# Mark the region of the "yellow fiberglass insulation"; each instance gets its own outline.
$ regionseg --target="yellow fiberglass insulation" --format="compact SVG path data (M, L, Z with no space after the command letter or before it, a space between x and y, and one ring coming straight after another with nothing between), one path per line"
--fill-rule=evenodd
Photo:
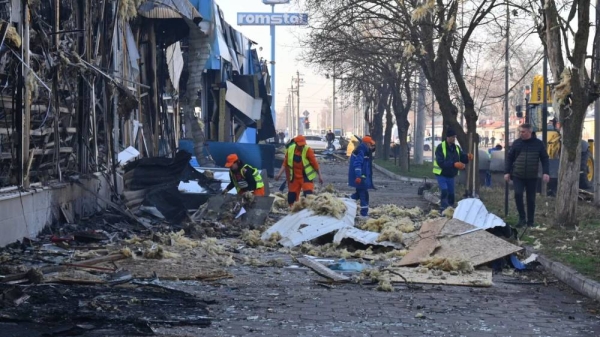
M438 257L434 257L421 262L421 266L433 270L442 270L448 272L453 271L457 271L465 273L471 273L474 269L472 265L469 261L458 259L444 258Z
M561 104L565 104L564 100L572 93L571 86L571 81L572 73L570 68L566 67L561 74L561 78L560 83L555 86L554 91L554 96L555 100Z
M454 210L454 208L452 207L447 207L442 213L443 216L448 218L451 219L453 218Z
M343 216L346 211L346 206L341 200L330 193L323 193L316 196L316 198L310 200L309 208L313 210L317 215L323 215L332 216L339 219L343 217Z
M384 215L377 219L368 219L365 223L358 226L360 228L368 231L381 233L376 242L388 241L396 243L402 243L403 233L410 233L416 231L415 225L409 217L394 218Z
M205 177L209 178L210 179L214 179L214 172L209 170L205 170L203 173Z
M287 197L280 193L277 193L274 195L275 199L273 203L272 210L277 211L275 210L282 209L287 209L289 206L288 202Z
M118 16L123 20L128 21L136 17L137 15L137 8L146 0L121 0L119 3Z
M377 242L381 242L385 241L397 243L402 243L402 236L403 238L402 232L395 228L391 227L386 227L388 228L384 228L380 234L377 239Z
M432 209L427 216L429 218L436 218L441 217L441 215L439 211L440 210L436 210Z
M294 203L291 209L292 214L298 212L304 209L310 209L317 215L324 215L338 218L342 218L346 210L346 206L341 200L330 193L322 193L318 195L308 195L307 197L301 198L299 202Z
M246 230L242 233L241 238L241 240L249 246L252 247L256 247L262 244L261 235L261 233L257 230Z
M323 190L323 192L328 193L334 194L336 193L335 186L334 188L333 184L329 183Z
M173 253L167 251L163 249L163 247L159 245L156 245L144 251L144 258L151 259L161 259L165 258L166 259L179 257L180 255Z
M390 292L394 292L394 289L390 281L390 280L385 279L380 281L376 289L379 291Z
M417 218L422 215L422 210L418 207L410 209L399 207L396 205L390 204L387 204L374 208L369 211L370 215L374 217L386 216L393 217L404 217Z
M193 241L186 237L185 236L185 231L183 230L178 231L180 232L162 233L157 234L157 235L162 243L187 248L189 249L197 247L200 244L196 241Z

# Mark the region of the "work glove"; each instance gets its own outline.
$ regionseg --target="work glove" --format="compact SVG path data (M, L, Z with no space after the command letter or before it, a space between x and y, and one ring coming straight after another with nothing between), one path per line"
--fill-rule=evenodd
M468 153L467 156L469 161L472 161L474 157L472 153Z
M358 177L355 179L355 183L358 184L356 185L361 184L362 179L360 178L362 177Z
M226 195L229 191L230 190L224 189L221 194L224 195Z
M465 168L465 164L460 162L456 162L455 164L454 162L454 167L460 170L464 170Z

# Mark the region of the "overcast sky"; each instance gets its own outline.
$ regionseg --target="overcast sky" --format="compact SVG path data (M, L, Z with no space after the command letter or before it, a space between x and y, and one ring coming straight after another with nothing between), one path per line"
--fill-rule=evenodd
M332 81L316 74L304 64L298 61L300 50L298 46L298 37L307 33L307 27L297 27L277 26L276 31L276 86L276 108L278 112L282 112L286 103L292 78L298 70L305 82L300 89L300 105L301 111L307 110L316 114L325 106L324 100L332 95ZM271 42L269 26L237 26L237 12L271 12L271 6L263 4L261 0L215 0L222 10L227 22L235 27L246 36L257 43L263 50L259 51L259 55L269 60L271 56ZM287 5L275 5L275 12L299 12L299 8L292 4ZM277 120L277 128L283 127L282 121Z

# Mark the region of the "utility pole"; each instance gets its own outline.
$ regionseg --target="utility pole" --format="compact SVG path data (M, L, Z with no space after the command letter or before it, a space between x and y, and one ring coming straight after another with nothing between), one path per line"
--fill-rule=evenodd
M270 72L271 78L271 94L272 96L271 109L273 120L274 125L276 125L276 120L275 105L276 101L275 72L275 44L276 34L275 25L270 25L271 45L271 68ZM275 4L272 4L272 13L275 13Z
M509 132L509 103L508 99L509 89L509 43L510 21L510 8L507 0L506 7L507 20L506 33L505 58L505 86L504 109L505 121L504 130L505 146L504 150L505 158L505 162L508 162L508 154ZM505 189L504 193L505 201L504 210L505 219L508 215L509 186L509 182L505 182Z
M594 179L593 183L594 189L594 203L596 206L600 206L600 162L599 164L600 156L600 100L596 100L595 104L594 125ZM596 41L595 49L596 53L595 57L596 67L595 66L596 74L596 82L600 76L600 33L598 29L600 22L600 0L597 0L596 9Z
M432 121L431 132L432 146L431 150L432 154L431 158L432 160L432 165L435 160L435 150L436 152L435 143L435 111L434 107L435 101L435 97L432 88L431 95L431 108L432 116L431 123Z
M414 134L415 143L414 154L414 163L419 165L423 164L424 133L425 127L425 91L426 79L422 70L419 71L418 94L417 98L418 102L417 114L416 127L416 134ZM436 143L432 143L432 151L436 151L433 148Z
M333 71L333 77L332 75L333 81L333 87L332 106L332 126L331 130L335 133L335 120L336 100L336 83L335 70L335 66L334 64Z
M290 91L292 94L290 98L290 121L291 123L289 124L290 130L290 138L294 138L295 135L296 137L296 124L294 120L294 110L295 112L294 104L294 92L296 91L294 88L294 77L292 77L292 89L291 87Z
M297 73L297 79L296 77L297 83L297 115L295 119L296 119L297 123L297 134L300 134L300 119L299 121L300 115L300 74L298 70Z
M543 100L542 107L542 137L544 145L547 146L547 127L548 123L547 96L548 71L547 60L547 53L544 49L543 66L543 79L544 83L542 91L543 92L542 99ZM542 180L542 192L541 190L543 196L547 196L547 183ZM527 104L526 109L527 111Z

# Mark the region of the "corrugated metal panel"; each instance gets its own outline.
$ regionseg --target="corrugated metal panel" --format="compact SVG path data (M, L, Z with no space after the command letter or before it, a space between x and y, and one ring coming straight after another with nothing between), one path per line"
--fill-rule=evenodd
M170 19L185 18L191 20L196 24L202 21L202 17L196 8L187 0L153 0L145 2L138 7L138 12L141 16L152 19Z
M373 245L386 246L401 249L405 247L401 244L387 241L379 242L377 240L380 234L381 233L367 231L352 227L347 227L339 230L334 237L333 242L339 244L343 239L348 238L366 245Z
M477 227L477 229L475 230L506 226L506 224L502 219L495 215L488 212L485 206L481 200L473 198L469 198L460 201L454 212L453 218L463 221Z
M283 218L262 234L262 240L268 240L272 234L278 232L283 238L278 242L285 247L293 247L321 236L346 227L353 227L356 214L356 202L351 199L341 199L346 206L347 210L342 219L326 216L317 216L310 210L303 210L297 213L289 215Z

